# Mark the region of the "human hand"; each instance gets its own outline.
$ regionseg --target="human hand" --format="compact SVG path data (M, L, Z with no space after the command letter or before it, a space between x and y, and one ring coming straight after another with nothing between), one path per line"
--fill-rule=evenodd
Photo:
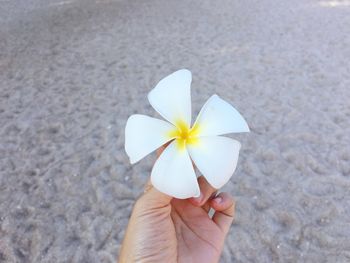
M227 193L221 193L215 197L216 190L209 185L202 175L198 180L201 192L200 197L187 199L176 199L162 193L153 187L150 182L146 186L144 194L137 200L130 218L120 253L119 263L144 262L158 262L213 263L218 262L223 248L225 238L233 221L235 208L235 204L231 196ZM208 214L210 207L216 211L211 218Z

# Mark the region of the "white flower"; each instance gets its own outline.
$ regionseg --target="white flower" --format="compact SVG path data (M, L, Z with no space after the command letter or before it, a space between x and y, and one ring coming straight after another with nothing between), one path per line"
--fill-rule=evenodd
M147 155L168 142L170 143L160 156L154 165L151 175L151 181L154 187L160 191L174 197L182 199L199 196L200 192L192 162L192 160L200 172L213 187L219 189L230 179L236 167L241 143L230 138L219 136L227 133L249 132L249 128L245 120L236 109L216 95L211 96L202 108L195 122L191 128L191 100L190 87L192 79L190 70L182 69L162 79L148 95L148 100L152 106L166 121L138 114L130 116L127 122L125 132L125 149L132 164L137 162Z

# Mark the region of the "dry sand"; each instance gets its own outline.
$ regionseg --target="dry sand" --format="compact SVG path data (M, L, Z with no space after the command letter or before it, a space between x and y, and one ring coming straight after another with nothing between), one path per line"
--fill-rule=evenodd
M132 206L149 175L154 154L134 166L129 165L124 149L124 128L127 117L136 112L157 116L146 100L146 95L159 79L184 66L194 73L192 89L194 116L209 96L216 92L232 103L246 118L252 131L249 135L236 135L243 145L236 173L225 188L235 196L237 201L237 218L226 243L221 262L350 262L350 1L282 0L163 1L61 0L0 0L0 262L115 262Z

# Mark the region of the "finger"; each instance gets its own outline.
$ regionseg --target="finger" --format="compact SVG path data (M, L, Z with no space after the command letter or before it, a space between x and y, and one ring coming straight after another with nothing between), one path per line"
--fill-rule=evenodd
M216 190L209 198L206 203L205 202L202 206L203 210L207 212L208 214L211 208L212 209L211 205L211 201L217 196L218 196L218 192Z
M198 182L200 189L200 196L195 198L191 198L189 199L192 204L196 206L201 206L203 205L216 193L217 189L213 188L206 180L203 176L202 176L198 178Z
M210 201L209 201L205 203L202 207L205 212L206 210L206 213L210 213L209 212L211 208L210 205Z
M213 220L219 227L223 232L225 234L227 234L233 221L235 212L235 203L232 197L227 193L220 193L219 195L212 200L211 201L211 207L216 211L212 218Z

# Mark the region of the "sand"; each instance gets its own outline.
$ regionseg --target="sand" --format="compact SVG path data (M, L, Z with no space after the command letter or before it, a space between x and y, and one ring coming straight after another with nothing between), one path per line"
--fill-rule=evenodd
M241 141L242 147L237 170L225 189L234 195L237 202L236 221L228 237L220 262L350 262L350 1L282 0L162 1L64 0L1 0L0 6L0 262L115 262L131 209L149 175L155 156L151 155L132 167L124 151L124 129L126 120L133 112L157 116L146 99L147 94L161 78L180 68L189 68L193 74L192 96L194 117L209 96L216 93L232 103L245 117L251 128L251 134L231 136Z

